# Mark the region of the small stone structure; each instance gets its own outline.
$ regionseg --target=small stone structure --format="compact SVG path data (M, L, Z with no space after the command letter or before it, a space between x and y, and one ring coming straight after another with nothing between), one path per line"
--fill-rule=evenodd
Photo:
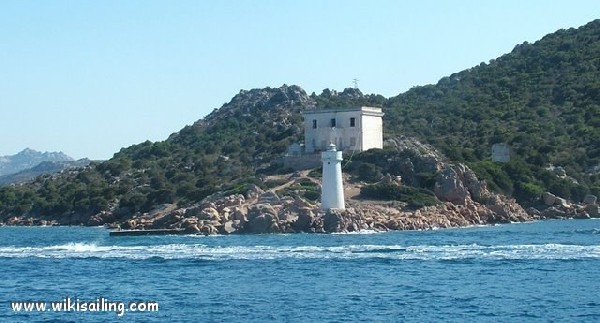
M505 143L497 143L492 146L492 161L499 162L509 162L510 160L510 147Z

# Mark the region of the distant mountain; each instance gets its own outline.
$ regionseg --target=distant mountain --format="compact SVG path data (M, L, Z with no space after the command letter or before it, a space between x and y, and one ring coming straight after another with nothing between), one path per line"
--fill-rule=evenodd
M44 161L31 168L26 169L13 174L0 176L0 186L10 184L17 184L26 182L32 180L37 177L42 175L58 173L67 169L87 166L91 161L86 158L74 161L72 160L58 161Z
M0 156L0 176L14 174L24 170L32 168L43 162L53 162L74 161L74 159L67 155L61 152L41 152L28 148L14 155L6 156Z

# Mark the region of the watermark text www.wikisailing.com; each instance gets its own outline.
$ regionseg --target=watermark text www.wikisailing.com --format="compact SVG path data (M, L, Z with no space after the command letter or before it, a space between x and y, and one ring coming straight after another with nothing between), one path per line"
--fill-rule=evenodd
M103 297L100 297L93 301L81 300L77 298L72 298L68 296L59 301L11 301L10 304L13 312L113 312L122 317L127 312L156 312L160 309L158 302L150 301L131 301L127 302L119 301L111 301Z

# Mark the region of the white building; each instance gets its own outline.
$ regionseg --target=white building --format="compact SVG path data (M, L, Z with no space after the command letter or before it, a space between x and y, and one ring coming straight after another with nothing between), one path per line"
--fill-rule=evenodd
M345 151L363 151L373 148L383 148L383 125L382 120L383 114L381 108L369 107L359 107L361 108L347 109L313 110L303 112L305 133L305 153L311 154L320 151L327 151L329 144L334 144L338 150Z

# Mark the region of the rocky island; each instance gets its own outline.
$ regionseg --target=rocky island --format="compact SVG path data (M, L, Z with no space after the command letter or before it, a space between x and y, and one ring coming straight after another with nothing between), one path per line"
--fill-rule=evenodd
M449 163L432 147L410 138L401 138L387 141L401 156L407 154L414 157L404 163L412 165L404 170L401 176L384 175L378 183L399 187L403 185L402 178L414 178L417 171L435 173L434 195L436 204L420 207L410 206L407 202L375 200L361 196L360 192L365 183L353 180L350 175L345 175L345 192L348 197L346 210L320 210L318 202L305 199L296 194L281 196L276 192L289 188L300 188L308 181L320 186L319 178L308 177L309 171L297 172L291 174L263 177L264 182L274 181L281 184L266 191L253 184L249 184L245 193L229 194L217 192L190 206L180 207L174 204L161 204L149 212L137 213L127 217L118 214L118 210L100 212L88 218L75 214L65 214L59 217L44 216L36 217L24 216L3 218L3 225L82 225L93 226L104 225L114 230L149 230L168 229L178 233L196 234L291 233L321 233L402 230L421 230L528 221L546 219L599 217L596 199L591 195L583 205L570 204L565 200L546 192L544 208L540 210L533 208L525 210L515 200L489 190L470 168L460 163L455 164Z
M298 232L346 232L362 230L380 230L427 229L560 218L587 218L599 216L597 198L600 193L600 91L598 85L598 49L600 45L600 19L576 29L560 30L535 42L519 44L510 53L440 79L437 84L418 86L389 99L377 94L364 94L357 88L308 94L298 85L242 90L220 108L159 142L148 141L122 149L109 160L38 177L28 182L0 187L0 223L4 225L104 225L116 229L175 229L190 233L212 234ZM383 115L383 147L353 154L343 161L346 210L322 212L319 207L320 169L292 171L282 161L293 144L300 148L304 138L304 111L364 107L380 107ZM501 159L494 158L493 147L504 149Z

